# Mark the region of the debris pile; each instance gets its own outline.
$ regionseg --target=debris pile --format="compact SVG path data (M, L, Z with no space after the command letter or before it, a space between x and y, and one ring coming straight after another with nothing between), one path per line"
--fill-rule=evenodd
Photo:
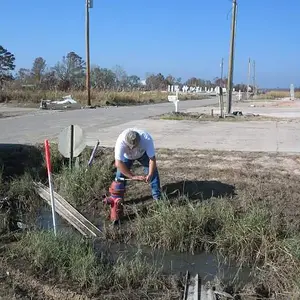
M71 95L67 95L67 96L61 98L64 100L54 100L56 101L50 100L41 100L40 107L40 109L76 109L81 108L80 104L77 103L77 101L73 99Z

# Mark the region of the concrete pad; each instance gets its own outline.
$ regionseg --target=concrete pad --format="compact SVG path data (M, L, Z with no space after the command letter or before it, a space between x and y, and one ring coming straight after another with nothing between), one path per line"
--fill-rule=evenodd
M274 121L262 122L203 122L187 121L165 120L140 120L123 124L122 128L119 126L113 126L109 128L99 129L97 133L88 134L88 143L93 146L98 138L103 146L113 147L118 136L124 128L135 127L141 128L150 132L154 138L156 147L163 148L199 149L201 150L208 149L246 151L286 152L300 152L300 137L298 133L300 129L300 123L272 122Z
M278 101L270 101L256 102L258 101L240 102L234 103L233 108L232 106L232 111L241 111L245 114L250 113L265 116L277 118L285 118L298 119L298 117L300 122L300 101L293 101L285 102L276 100ZM188 112L193 112L209 114L211 113L211 109L213 109L215 114L220 114L220 110L218 105L214 105L210 107L196 107L187 109Z

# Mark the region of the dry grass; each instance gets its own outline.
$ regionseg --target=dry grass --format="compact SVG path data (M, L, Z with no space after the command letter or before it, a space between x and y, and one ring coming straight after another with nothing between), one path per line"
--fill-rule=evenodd
M163 299L178 299L180 294L179 290L176 286L176 280L171 276L164 276L159 268L153 264L149 264L146 260L137 253L133 258L122 256L115 260L111 260L106 254L97 252L94 248L92 241L83 238L83 237L72 234L60 233L55 237L51 232L30 232L23 235L20 240L10 245L6 249L5 254L7 263L15 265L20 264L20 269L26 274L32 275L39 280L47 284L48 282L54 285L63 285L65 290L78 291L89 298L101 297L101 299L119 299L143 299L144 295L148 295L147 299L157 299L157 297Z
M166 102L168 94L165 92L155 92L157 91L149 92L136 91L132 92L105 92L101 91L91 90L91 99L92 105L97 105L101 106L110 105L131 105L155 103ZM40 103L41 100L54 100L61 99L61 97L68 95L72 95L73 98L82 104L86 106L87 97L87 93L84 91L75 91L61 92L37 90L29 91L31 90L6 90L0 92L0 102L11 101L17 101L20 103ZM208 97L201 96L193 94L178 95L180 100L197 100Z
M267 99L276 99L290 97L290 92L288 91L270 91L265 94L257 96L260 98ZM300 98L300 90L299 92L295 92L295 98Z

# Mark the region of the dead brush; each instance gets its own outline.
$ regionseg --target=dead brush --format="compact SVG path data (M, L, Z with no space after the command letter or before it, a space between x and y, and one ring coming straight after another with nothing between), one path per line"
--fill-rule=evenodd
M105 106L108 105L131 105L166 102L167 100L167 94L159 91L149 91L145 92L141 91L122 92L110 91L101 91L93 89L91 91L91 101L93 105ZM7 89L1 92L0 102L18 101L20 103L33 103L38 104L43 99L47 99L56 100L60 99L64 96L71 94L76 101L85 105L87 95L85 91L80 91L72 90L64 92L62 91L30 90ZM180 100L198 100L205 97L193 94L188 94L179 96Z
M291 237L277 242L273 245L273 255L266 260L263 265L257 267L255 273L257 284L263 285L270 295L274 295L278 299L299 299L300 295L300 235L295 235Z

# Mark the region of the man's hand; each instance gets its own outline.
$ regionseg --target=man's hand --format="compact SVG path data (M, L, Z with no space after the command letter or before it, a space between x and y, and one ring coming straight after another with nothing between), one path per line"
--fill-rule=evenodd
M144 176L134 176L130 179L140 181L145 181L146 179L146 177Z
M145 178L145 182L148 183L150 183L152 179L152 175L150 175L148 174Z
M149 159L149 170L148 174L145 178L145 182L148 183L150 183L152 179L154 172L156 168L156 160L155 156Z

